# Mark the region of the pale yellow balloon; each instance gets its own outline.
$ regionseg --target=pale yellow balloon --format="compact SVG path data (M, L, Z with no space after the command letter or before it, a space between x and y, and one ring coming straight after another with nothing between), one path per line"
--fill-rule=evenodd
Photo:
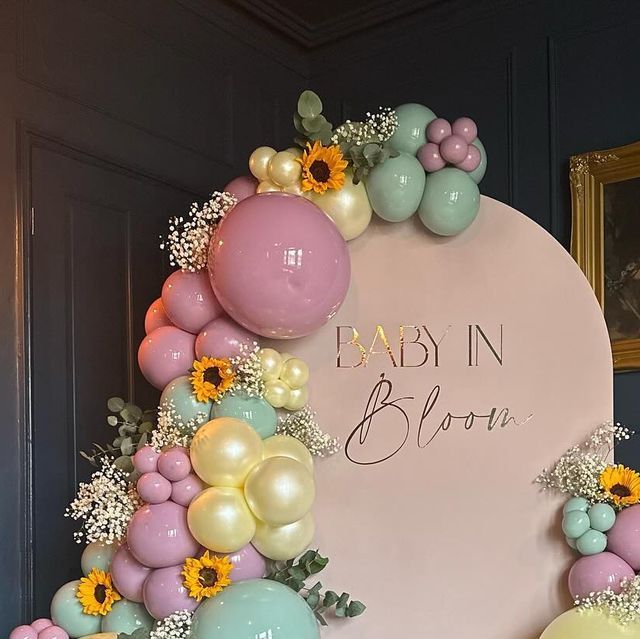
M286 151L281 151L272 156L269 161L268 168L269 179L276 184L282 187L288 186L300 181L302 170L302 166L297 160L295 155Z
M301 186L300 181L295 183L284 187L283 190L286 193L295 195L300 196L305 196Z
M276 350L269 348L261 348L258 354L263 371L262 379L266 382L279 379L283 363L283 360L281 356Z
M302 409L306 405L308 401L308 386L303 386L302 388L296 389L292 389L289 394L289 398L284 407L286 410L295 411Z
M229 417L221 417L212 420L200 427L193 438L190 449L191 463L196 474L206 483L213 486L242 487L248 473L262 458L262 440L256 431L244 421Z
M290 398L291 390L286 383L278 379L266 382L263 397L269 404L275 408L281 408L286 405Z
M244 489L245 497L251 511L259 520L275 526L290 524L300 519L310 511L315 498L315 483L312 473L300 462L288 456L274 456L266 459L252 469L247 478Z
M540 639L640 639L640 622L623 625L607 614L597 609L581 611L575 607L557 617L542 634Z
M188 507L187 520L190 531L194 538L203 546L210 550L223 553L234 552L248 544L254 536L256 529L256 522L247 504L241 489L226 487L211 487L198 494Z
M280 355L283 363L294 357L293 355L287 352L281 352Z
M322 194L311 193L309 199L320 208L333 220L344 239L348 241L357 237L363 233L370 223L372 215L372 210L363 181L355 186L352 181L352 173L347 170L344 186L339 190L331 189Z
M278 561L291 559L299 555L309 547L315 532L315 526L312 514L308 513L299 521L283 526L272 526L264 522L258 521L256 527L256 532L252 543L259 552L270 559Z
M303 153L302 149L298 147L290 147L286 149L287 152L292 154L297 158L302 157Z
M263 459L276 456L283 456L290 457L301 463L311 472L313 472L313 458L308 448L297 438L287 435L279 434L281 435L274 435L263 440Z
M291 389L298 389L306 385L309 379L309 368L305 361L296 357L292 357L283 364L280 374L280 379L284 381Z
M267 146L261 146L254 150L249 159L249 168L252 174L260 181L264 181L268 180L268 164L272 156L276 154L276 150Z
M256 193L281 192L281 188L272 182L267 180L268 181L261 181L256 188Z

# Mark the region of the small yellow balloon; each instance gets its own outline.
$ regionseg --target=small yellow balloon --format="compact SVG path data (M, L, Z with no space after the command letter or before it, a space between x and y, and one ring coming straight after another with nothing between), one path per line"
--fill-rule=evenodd
M296 182L296 183L286 186L282 189L286 193L291 194L299 196L305 196L301 186L300 182Z
M256 194L262 193L275 192L281 192L281 188L278 186L267 180L268 181L261 181L256 188Z
M281 353L280 354L281 358L283 363L294 357L292 354L285 352Z
M296 357L292 357L283 364L280 374L280 379L286 383L291 389L300 389L309 381L309 369L307 364L301 359Z
M288 385L279 379L265 382L265 387L263 397L269 404L275 408L283 408L290 398L291 391Z
M271 526L265 522L257 521L256 532L251 544L262 554L273 560L279 561L291 559L299 555L308 548L313 538L315 527L313 516L309 513L299 521L283 526Z
M297 158L302 157L303 153L302 149L298 147L290 147L286 149L287 152L292 154Z
M268 174L268 164L272 156L276 154L276 150L267 146L261 146L254 150L249 159L249 168L252 174L260 181L266 181L269 179Z
M266 382L279 379L283 363L282 357L276 350L269 348L261 348L258 354L263 371L262 379Z
M273 182L281 187L285 187L300 181L302 170L301 164L297 161L296 156L286 151L281 151L272 156L269 161L268 167L269 179Z
M245 497L251 511L258 519L271 525L284 525L292 523L302 518L311 509L315 496L315 484L313 476L303 464L295 459L285 456L274 456L266 459L252 469L247 478L244 489Z
M237 488L221 487L212 487L205 490L196 496L189 506L187 514L187 522L192 535L200 544L210 550L223 553L235 552L250 542L256 531L256 522L245 500L242 490Z
M597 609L585 610L573 608L557 617L542 634L540 639L640 639L640 623L638 622L622 625L612 617Z
M284 407L286 410L295 411L302 409L306 405L308 401L308 386L303 387L298 389L292 389L289 393L289 398Z
M290 457L301 463L312 473L314 467L313 458L308 448L297 438L287 435L274 435L263 440L263 459L276 456L283 456Z
M256 431L248 424L241 420L229 417L220 417L210 421L199 428L193 438L190 450L191 463L196 474L206 483L213 486L242 487L246 477L252 467L262 459L262 440Z

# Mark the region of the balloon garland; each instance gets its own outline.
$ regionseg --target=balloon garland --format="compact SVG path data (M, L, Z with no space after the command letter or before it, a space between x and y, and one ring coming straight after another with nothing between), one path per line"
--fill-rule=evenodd
M114 443L85 455L99 467L88 483L82 483L66 515L82 523L75 539L86 544L81 561L83 576L60 587L51 601L51 616L14 629L9 639L69 639L107 633L103 638L170 639L248 639L263 630L273 639L317 639L328 612L339 617L357 617L366 607L348 595L305 583L325 567L329 559L308 548L316 530L311 508L315 499L314 458L336 453L340 442L321 430L308 403L310 378L308 365L293 354L259 346L260 337L283 340L309 335L325 324L339 309L349 289L350 259L347 243L363 234L374 214L390 222L402 222L415 213L431 232L444 236L459 234L473 222L479 210L478 183L486 172L486 154L472 119L462 117L450 124L423 105L409 104L368 114L362 122L347 121L334 129L323 114L318 95L306 90L299 98L294 119L297 146L279 151L267 146L257 147L249 157L250 176L237 177L200 207L194 203L186 216L173 217L162 245L177 270L169 276L145 315L145 336L138 350L139 366L147 381L161 392L157 415L117 398L110 398L108 423L119 431ZM581 532L587 516L594 532L605 529L611 519L611 511L581 504L569 512L568 534Z

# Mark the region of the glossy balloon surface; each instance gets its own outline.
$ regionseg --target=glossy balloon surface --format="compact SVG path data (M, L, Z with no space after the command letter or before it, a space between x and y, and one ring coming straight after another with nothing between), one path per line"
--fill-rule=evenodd
M114 603L110 612L102 618L102 623L101 628L102 632L109 632L130 634L139 629L151 630L153 623L153 619L148 612L143 604L123 599Z
M138 352L138 361L141 372L150 384L159 390L163 390L172 380L188 373L192 366L195 358L195 336L176 327L170 326L165 326L156 329L144 338L140 345Z
M617 514L616 521L613 527L607 532L608 545L608 549L626 561L636 571L640 570L640 505L634 505L623 509Z
M277 425L277 415L275 409L266 401L261 397L253 397L248 395L244 392L240 392L233 395L227 394L218 402L213 406L212 413L212 418L223 417L231 417L246 422L264 439L271 436L275 433Z
M263 522L257 521L255 534L252 543L261 554L273 560L286 560L294 558L307 549L313 538L315 527L313 516L309 513L299 521L283 526L272 526Z
M193 386L188 375L183 375L172 380L164 389L161 396L159 406L165 410L169 410L173 409L179 418L179 422L186 424L192 420L196 424L202 424L209 421L210 414L213 403L210 401L202 402L198 401L193 391Z
M145 325L145 333L147 335L157 328L164 326L172 326L172 323L165 311L162 303L162 299L158 298L151 304L146 313L144 325Z
M112 561L111 568L111 574L114 586L119 593L126 599L136 602L143 602L143 586L145 581L151 572L150 568L140 563L131 553L126 544L122 544L117 551Z
M396 107L395 110L398 120L398 125L395 132L388 142L390 146L399 151L415 155L418 149L426 143L426 131L429 124L436 119L436 115L428 107L414 103L408 103Z
M96 568L103 571L108 572L110 567L111 561L117 549L117 544L106 544L100 541L96 541L87 545L84 550L81 557L81 565L82 571L85 576L89 574L92 569Z
M242 346L250 350L258 339L256 335L239 325L225 314L206 325L198 335L195 342L196 357L200 359L205 356L217 358L232 358L240 355Z
M624 560L610 552L603 552L594 555L582 557L575 562L570 570L568 579L569 591L574 599L586 597L591 593L601 591L610 588L615 592L621 592L620 584L625 579L632 579L635 575L634 571Z
M145 583L143 593L145 606L149 613L157 620L163 619L175 611L183 610L194 611L198 605L197 600L189 596L188 590L184 585L184 576L182 575L183 565L178 565L155 570L151 573Z
M51 618L54 624L62 628L73 638L80 637L100 631L101 623L101 617L85 614L79 600L76 595L77 589L80 583L78 579L61 586L55 594L52 600L51 607Z
M574 608L558 616L542 634L540 639L640 639L640 622L622 625L613 617L599 610L584 611Z

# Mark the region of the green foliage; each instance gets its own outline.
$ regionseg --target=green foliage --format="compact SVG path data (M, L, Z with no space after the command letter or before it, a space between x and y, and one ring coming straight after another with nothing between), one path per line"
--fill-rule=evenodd
M350 600L350 595L344 592L340 595L331 590L322 591L322 583L318 581L312 587L307 587L305 582L312 576L322 571L328 563L329 559L320 555L319 551L309 550L296 560L289 560L285 562L272 562L270 570L266 578L283 583L302 596L313 611L319 623L323 626L328 625L324 615L332 609L336 617L355 617L360 615L365 611L366 607L362 602Z
M118 433L111 444L104 447L94 442L94 448L88 453L81 450L80 454L92 464L98 467L100 458L104 456L110 456L115 457L114 464L119 468L131 476L134 470L132 459L135 452L147 444L150 434L156 426L157 415L155 410L143 410L131 402L125 402L121 397L111 397L107 402L107 407L110 413L107 418L107 424L113 428L117 428Z
M149 639L150 635L150 631L142 627L135 630L130 634L122 632L117 635L117 639Z
M353 183L356 184L365 179L371 170L377 165L381 164L391 157L395 157L399 154L388 145L378 141L368 141L361 144L350 142L343 142L340 144L343 155L352 165L354 169Z
M333 132L331 123L322 114L323 105L321 100L317 94L310 90L303 91L298 100L296 113L294 113L294 125L300 136L295 139L296 143L304 147L308 141L313 142L319 140L322 144L326 145L330 143Z

